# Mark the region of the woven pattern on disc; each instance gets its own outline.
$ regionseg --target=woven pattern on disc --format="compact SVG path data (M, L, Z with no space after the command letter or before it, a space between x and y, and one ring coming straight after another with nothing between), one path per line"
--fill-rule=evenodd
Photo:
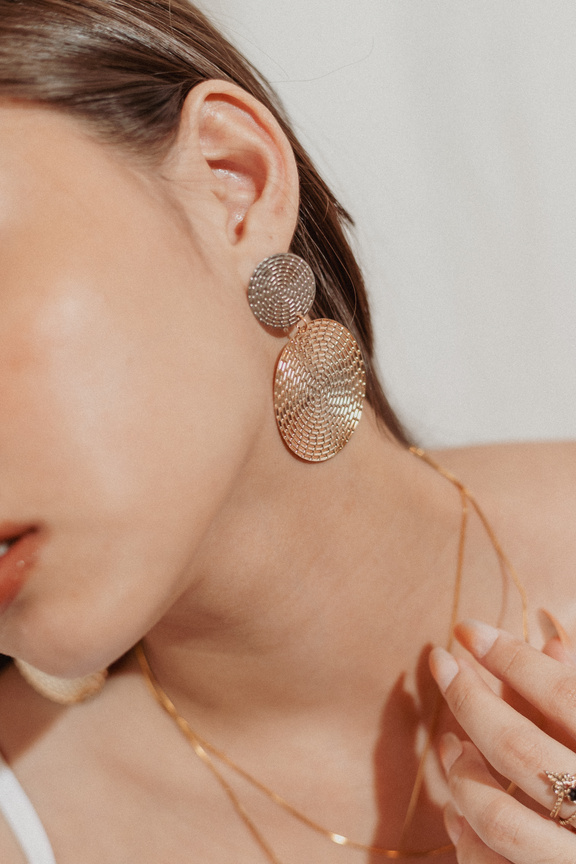
M40 670L19 659L15 659L15 663L19 671L26 681L39 693L54 702L66 705L81 702L90 697L97 694L103 687L108 674L107 670L96 672L83 677L69 679L61 678L47 674Z
M360 420L366 386L365 370L359 347L351 333L339 323L328 319L316 319L298 330L282 351L277 365L274 384L274 400L277 424L281 435L288 447L303 460L315 462L325 461L338 453L347 443Z
M315 281L313 272L307 263L300 257L289 253L283 253L266 258L258 265L251 278L248 290L248 300L253 313L260 322L270 327L286 329L294 325L301 316L305 316L312 306L315 296Z

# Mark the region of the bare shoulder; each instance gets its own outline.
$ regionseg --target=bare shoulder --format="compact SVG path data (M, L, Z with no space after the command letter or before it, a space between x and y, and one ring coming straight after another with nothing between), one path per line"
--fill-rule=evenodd
M26 864L26 859L22 850L13 832L1 811L0 813L0 861L4 864ZM15 713L5 687L7 669L3 669L0 674L0 705L4 705L4 716L10 713ZM5 791L8 787L4 786Z
M10 676L10 667L4 667L0 672L0 747L4 756L7 751L5 737L2 733L10 724L19 713L18 707L13 698L7 683ZM25 864L26 858L14 834L2 812L0 810L0 861L4 864Z
M534 605L547 607L569 626L576 637L576 442L548 442L493 445L438 451L433 455L443 466L453 472L470 489L493 523L504 546L521 572Z
M4 818L0 814L0 859L3 864L26 864L26 858Z
M476 493L521 503L526 511L534 502L541 517L543 505L547 511L554 510L557 517L563 514L573 519L576 500L576 442L545 442L541 443L517 443L447 449L434 454L441 464L451 470Z

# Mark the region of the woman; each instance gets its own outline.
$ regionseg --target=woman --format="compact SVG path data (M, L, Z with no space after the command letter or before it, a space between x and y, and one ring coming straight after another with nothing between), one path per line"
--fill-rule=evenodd
M473 668L436 651L432 668L454 714L440 704L426 666L430 644L445 644L454 617L473 614L521 633L525 591L533 631L538 607L561 608L564 625L575 625L570 583L576 552L571 518L576 456L569 444L446 451L439 458L467 487L413 449L386 402L371 365L371 329L362 280L343 234L344 215L319 178L266 90L238 54L183 0L0 0L0 187L2 191L0 361L0 650L17 659L0 677L0 748L6 763L0 776L2 862L148 862L361 861L429 857L441 862L574 861L573 834L533 810L552 809L559 795L545 772L574 772L571 658L553 637L544 656L510 636L469 625L457 633L476 658L553 722L548 736L489 690ZM310 350L323 376L327 363L318 327L339 337L329 384L338 397L331 401L316 385L296 399L292 361ZM36 668L61 680L89 676L109 668L108 680L94 697L64 706L40 694ZM316 303L295 304L288 326L268 316L277 290L310 289L308 269L316 281ZM310 453L290 431L293 418L326 416L331 420ZM493 782L473 743L461 745L456 718L503 778ZM526 793L521 803L504 791L510 780ZM442 828L442 809L452 796L446 818L454 849ZM568 797L557 816L570 817ZM293 265L304 281L285 275ZM436 756L438 742L448 782Z

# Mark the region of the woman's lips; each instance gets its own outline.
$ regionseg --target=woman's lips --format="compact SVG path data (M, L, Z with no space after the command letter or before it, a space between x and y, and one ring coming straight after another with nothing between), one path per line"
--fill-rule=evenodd
M0 611L13 601L23 586L30 570L36 559L39 546L39 534L37 528L28 526L24 527L0 525L0 551L4 548L4 544L9 544L8 551L0 556Z

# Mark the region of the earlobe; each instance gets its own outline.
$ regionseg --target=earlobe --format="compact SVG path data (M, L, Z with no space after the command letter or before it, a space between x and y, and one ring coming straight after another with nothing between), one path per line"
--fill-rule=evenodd
M252 267L267 255L289 248L298 215L298 177L293 152L283 131L267 108L240 88L228 82L211 80L198 85L188 95L182 114L182 126L176 146L176 167L182 180L189 170L201 170L214 203L219 207L217 219L230 244L241 247Z

